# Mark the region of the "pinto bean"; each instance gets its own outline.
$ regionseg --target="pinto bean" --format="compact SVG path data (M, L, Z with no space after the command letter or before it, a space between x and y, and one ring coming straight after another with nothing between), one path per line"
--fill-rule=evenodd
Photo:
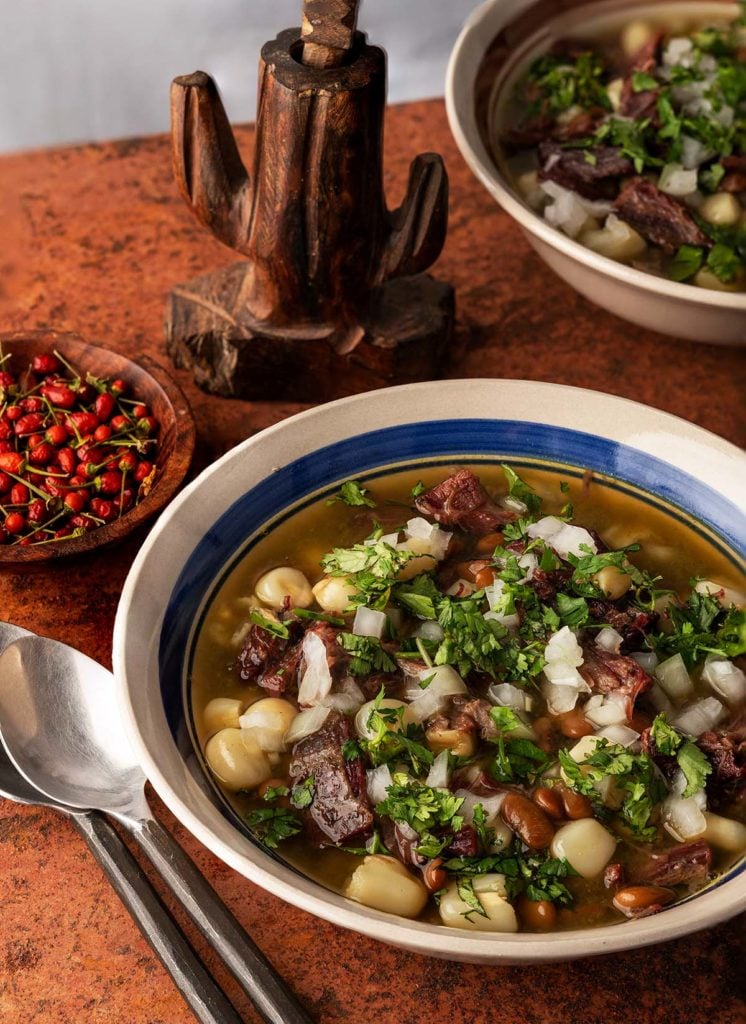
M557 917L557 912L553 903L547 900L533 901L524 896L520 898L517 904L518 915L525 926L533 930L550 930L554 927Z
M500 814L505 822L520 838L525 845L533 849L544 849L550 844L554 835L554 828L547 814L538 806L526 797L518 793L509 793L501 803Z
M479 554L486 554L491 555L494 551L496 547L503 545L503 534L500 532L492 532L479 538L475 546L475 552Z
M565 786L557 787L559 796L566 816L572 820L593 817L593 811L591 802L585 795L578 793L571 789Z
M533 727L537 738L536 741L538 746L543 750L547 752L554 751L556 744L556 722L547 716L542 716L533 721Z
M575 709L565 713L559 717L560 730L564 736L574 739L579 739L587 735L594 733L595 729L594 725L587 720L581 709Z
M564 804L557 788L539 787L532 793L532 799L551 819L560 820L565 816Z
M494 582L495 576L495 569L490 567L486 567L477 572L475 579L475 584L480 589L490 586Z
M630 917L656 906L662 906L674 900L676 896L675 892L671 889L659 886L650 885L646 886L630 886L618 890L613 899L613 904L617 910Z
M431 892L438 892L446 886L448 881L448 877L447 873L441 866L443 862L442 858L436 858L427 864L423 871L423 881L427 889Z

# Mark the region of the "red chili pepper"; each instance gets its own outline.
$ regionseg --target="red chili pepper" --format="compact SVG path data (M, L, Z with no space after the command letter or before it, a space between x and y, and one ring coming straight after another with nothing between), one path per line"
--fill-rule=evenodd
M95 414L88 412L83 411L79 412L74 412L69 415L66 422L74 424L79 434L84 435L92 433L99 424L98 418Z
M5 415L6 419L11 422L14 422L20 419L23 414L23 411L19 405L8 406Z
M54 534L55 539L59 539L70 536L73 532L73 527L66 525L57 530Z
M148 407L144 404L136 404L133 409L133 415L135 419L139 419L143 417L149 417L149 411Z
M128 388L127 383L122 379L116 379L111 382L110 389L114 395L119 396L126 393Z
M64 502L65 507L75 514L81 513L85 506L85 502L78 492L72 492L65 495Z
M114 498L113 503L118 511L120 507L124 513L134 506L135 496L133 488L126 488L119 497Z
M31 449L28 454L28 460L31 464L39 466L45 466L53 460L57 453L56 449L48 442L44 442Z
M132 425L131 420L125 416L120 414L111 418L110 425L115 432L124 431Z
M25 436L38 432L43 426L43 416L39 413L31 413L23 416L15 422L15 432L18 437Z
M17 505L23 505L28 503L30 495L29 488L24 484L16 483L11 487L10 496L10 504Z
M34 433L28 437L26 442L29 449L34 448L41 444L45 441L44 435L40 433Z
M14 444L10 441L0 441L0 453L5 453L10 452L15 450Z
M0 469L9 473L20 474L23 470L25 466L25 460L23 454L16 452L5 452L0 454Z
M44 411L46 407L43 399L37 396L30 396L23 399L20 403L21 407L25 413L32 413Z
M94 528L98 525L95 520L86 515L75 514L71 517L68 524L76 528L80 528L87 530Z
M91 500L90 507L93 514L106 522L108 522L115 518L117 513L112 501L96 497Z
M105 495L118 495L122 486L122 474L117 471L109 470L96 477L95 486L97 491Z
M16 382L13 376L9 372L5 371L0 371L0 389L7 389L14 386Z
M63 445L67 440L68 436L66 428L61 424L54 424L46 430L45 439L56 446Z
M30 502L28 509L28 520L33 523L40 524L44 522L47 516L47 512L46 505L43 499L37 498Z
M6 440L13 436L13 429L10 423L4 420L0 420L0 440Z
M68 482L69 487L84 487L88 481L83 477L78 474L73 475Z
M12 488L13 484L12 478L8 474L4 472L0 472L0 494L6 493L8 491Z
M136 469L138 464L137 456L131 451L127 450L121 456L117 464L117 468L122 472L126 471L130 472Z
M71 409L75 406L77 399L75 392L70 389L66 384L54 383L56 384L45 384L41 390L42 395L45 397L54 405L64 409Z
M43 375L57 373L61 368L61 364L55 355L51 353L43 353L33 357L31 365L32 369L35 373Z
M156 432L158 424L154 417L150 416L143 416L137 420L137 428L139 432L148 435Z
M134 473L134 478L136 482L141 483L149 476L153 469L153 464L146 460L142 460L137 467Z
M6 517L4 523L4 527L7 532L12 535L17 535L26 527L26 519L21 513L15 512L11 512Z
M105 392L98 395L95 401L94 410L96 415L102 423L106 422L111 416L116 404L115 397L109 393Z
M105 455L104 448L96 445L90 442L86 442L77 449L77 456L79 461L85 464L90 463L99 463L104 459Z
M58 482L59 481L52 477L46 477L41 485L39 485L45 492L54 497L61 497L65 492L64 488L60 487Z
M74 473L77 465L77 459L76 454L70 447L58 449L57 456L57 461L60 468L65 474L69 474Z
M112 435L112 430L110 426L106 424L102 424L93 432L93 438L95 442L99 443L107 441Z

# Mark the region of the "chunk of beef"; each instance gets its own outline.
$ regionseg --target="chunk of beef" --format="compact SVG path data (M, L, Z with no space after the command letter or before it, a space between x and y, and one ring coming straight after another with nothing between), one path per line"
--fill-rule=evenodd
M527 583L535 592L540 601L548 604L555 598L557 593L567 585L573 573L573 569L564 569L544 570L536 568Z
M354 738L351 720L332 710L320 730L299 741L293 748L290 769L290 777L295 785L304 783L309 778L313 780L313 797L310 806L303 811L309 833L323 845L346 843L355 837L370 831L373 825L373 815L369 805L365 785L365 772L360 757L345 761L342 749L345 742Z
M715 806L741 799L746 793L746 724L738 723L728 731L709 731L700 736L697 743L712 765L713 770L706 783L707 793Z
M681 844L660 852L651 854L630 868L631 881L635 883L648 883L664 886L670 886L682 884L700 885L706 881L710 871L712 856L712 852L708 844L701 839L693 842Z
M632 716L635 701L639 694L650 688L654 682L651 677L633 658L623 655L616 655L600 648L595 644L585 644L583 648L584 660L578 671L594 693L607 694L613 692L621 693L627 698L626 709L628 720Z
M653 71L660 62L661 56L661 46L663 39L663 32L657 32L648 39L631 58L629 67L631 71L638 71L649 73Z
M645 90L634 92L631 76L624 80L620 100L619 114L625 117L636 119L648 118L656 126L659 122L658 110L657 108L659 93L656 89Z
M720 163L726 168L727 172L720 183L719 188L720 190L733 193L738 193L746 191L746 155L732 155L721 158Z
M415 506L422 514L433 518L440 524L446 526L457 526L464 530L482 536L516 519L515 513L498 508L489 498L476 475L467 469L462 469L433 488L415 499Z
M554 125L554 119L546 114L541 113L533 117L524 120L504 131L501 136L501 143L508 150L521 150L535 147L544 140L551 136Z
M300 640L288 648L277 663L271 665L257 678L257 684L273 696L281 696L289 694L297 695L297 672L302 652L302 645Z
M596 622L608 625L617 631L623 638L622 651L639 650L643 643L645 636L656 626L659 616L657 612L644 612L629 605L619 604L608 600L596 599L588 599L588 606L591 618Z
M236 661L239 677L244 682L254 682L270 665L278 663L289 646L289 641L272 633L258 625L252 625L247 633Z
M557 142L549 140L540 144L539 149L540 170L538 176L541 181L550 180L591 200L610 199L616 195L618 177L632 173L634 164L615 147L598 146L578 149L564 148Z
M646 179L638 177L628 182L615 201L614 208L618 217L627 223L646 239L671 254L684 244L701 247L710 246L712 242L700 229L685 207Z
M490 713L492 705L483 698L476 698L466 695L457 695L452 698L451 727L465 731L473 731L478 728L482 739L487 740L495 739L499 733Z
M550 137L561 142L566 142L574 139L585 138L593 134L603 119L605 112L601 108L596 107L580 111L571 118L555 125Z

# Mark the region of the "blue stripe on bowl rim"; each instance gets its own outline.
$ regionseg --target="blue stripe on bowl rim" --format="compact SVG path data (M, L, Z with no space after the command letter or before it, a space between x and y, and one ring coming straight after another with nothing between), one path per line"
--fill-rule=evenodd
M196 639L213 597L247 551L272 526L334 490L347 478L371 479L381 474L441 463L462 464L510 462L517 467L533 466L579 475L589 468L607 485L663 509L696 530L741 568L746 557L746 515L725 497L692 476L658 458L618 442L573 429L517 420L447 419L404 424L362 433L320 448L275 471L239 497L207 531L188 558L171 593L163 621L159 650L160 687L168 724L183 753L194 752L220 812L275 860L279 858L255 839L207 772L195 735L189 681ZM746 859L710 884L712 889L746 868Z

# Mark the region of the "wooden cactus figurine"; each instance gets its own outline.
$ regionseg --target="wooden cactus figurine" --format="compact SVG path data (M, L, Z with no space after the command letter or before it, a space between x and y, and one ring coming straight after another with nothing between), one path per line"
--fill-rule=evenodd
M288 398L314 401L388 384L434 377L453 328L453 288L422 273L440 254L447 228L448 181L441 157L424 153L412 162L405 201L394 213L387 210L382 179L382 145L386 82L386 54L355 30L358 0L305 0L302 29L285 30L262 48L255 153L251 176L245 169L214 81L202 71L174 80L171 97L173 161L179 189L196 216L216 237L247 259L174 288L169 297L166 326L168 350L177 365L190 367L198 384L216 393L241 397Z

